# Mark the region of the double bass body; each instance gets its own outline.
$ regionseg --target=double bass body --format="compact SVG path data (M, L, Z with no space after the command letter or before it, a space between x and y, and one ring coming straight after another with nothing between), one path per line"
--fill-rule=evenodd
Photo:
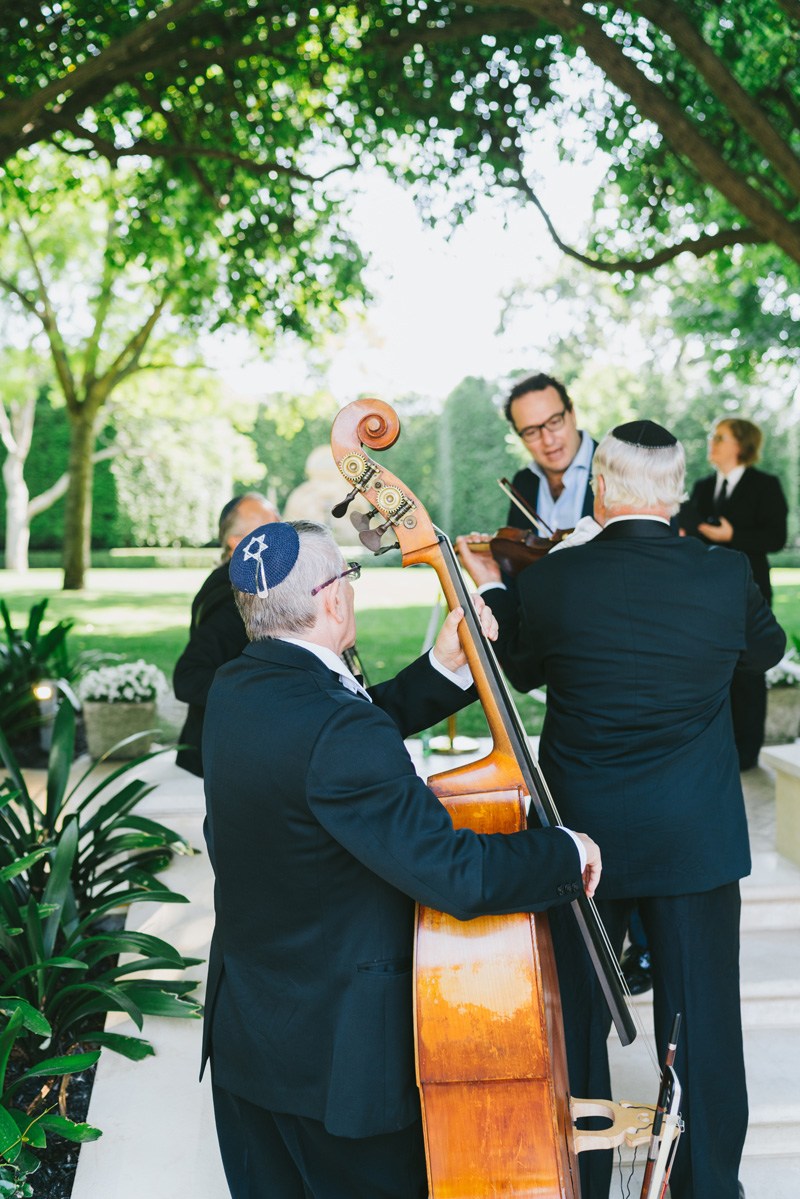
M477 1199L484 1196L575 1197L579 1196L558 987L547 919L543 914L484 917L466 923L427 908L418 909L415 958L415 1009L417 1064L432 1199ZM514 831L525 826L525 812L519 787L474 793L468 771L437 775L428 782L448 809L456 826L478 831Z

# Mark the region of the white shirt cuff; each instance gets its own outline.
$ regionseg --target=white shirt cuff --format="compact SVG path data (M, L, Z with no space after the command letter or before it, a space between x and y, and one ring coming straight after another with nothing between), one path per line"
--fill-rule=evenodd
M434 668L445 677L461 689L465 691L473 684L473 677L469 665L465 664L456 671L452 671L439 662L432 649L429 652L429 661Z
M586 865L587 857L586 850L583 844L576 834L571 830L562 826L556 826L570 836L577 848L580 856L580 872L582 875Z

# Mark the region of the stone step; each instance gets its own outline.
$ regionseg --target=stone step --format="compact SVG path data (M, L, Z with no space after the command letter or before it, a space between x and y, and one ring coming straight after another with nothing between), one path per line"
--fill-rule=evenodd
M793 1028L760 1027L745 1030L745 1054L750 1112L744 1159L780 1158L789 1161L800 1156L800 1096L795 1069L800 1051L800 1022ZM633 1045L623 1048L613 1037L609 1042L609 1056L612 1074L612 1088L616 1097L636 1103L652 1103L658 1088L657 1075L650 1055L655 1053L652 1035L643 1038L641 1032ZM624 1151L622 1160L631 1160L633 1151ZM754 1199L768 1195L766 1190L760 1190ZM795 1189L793 1199L800 1193L800 1189ZM777 1199L770 1191L768 1199Z
M742 885L742 904L741 927L743 931L763 929L800 929L800 884L788 883L778 883L770 885L755 885L746 881Z

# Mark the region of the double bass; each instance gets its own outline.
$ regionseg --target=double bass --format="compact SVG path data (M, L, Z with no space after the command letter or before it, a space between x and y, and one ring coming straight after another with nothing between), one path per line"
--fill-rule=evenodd
M569 1093L559 988L547 916L527 913L462 921L420 905L416 917L414 1003L416 1058L431 1199L580 1199L576 1151L618 1143L645 1144L651 1139L652 1109L575 1099ZM334 511L339 515L358 494L368 501L371 511L352 515L363 543L379 554L383 534L391 529L401 550L403 566L426 564L435 569L449 608L462 607L465 614L458 630L489 727L492 748L484 758L429 777L428 784L446 807L455 827L468 827L480 833L521 831L533 820L545 827L560 821L492 651L481 633L451 544L432 523L422 503L409 488L369 455L393 446L401 430L392 407L376 399L358 399L336 416L331 433L332 456L352 491ZM635 1028L624 998L619 969L593 905L581 893L572 904L623 1045L635 1039ZM599 1134L577 1131L578 1117L605 1114L614 1127Z

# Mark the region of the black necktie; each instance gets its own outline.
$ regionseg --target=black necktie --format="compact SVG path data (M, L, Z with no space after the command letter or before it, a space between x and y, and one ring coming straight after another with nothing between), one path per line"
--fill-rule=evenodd
M719 513L724 504L727 497L728 483L727 479L723 479L722 485L714 501L714 507L715 513Z

